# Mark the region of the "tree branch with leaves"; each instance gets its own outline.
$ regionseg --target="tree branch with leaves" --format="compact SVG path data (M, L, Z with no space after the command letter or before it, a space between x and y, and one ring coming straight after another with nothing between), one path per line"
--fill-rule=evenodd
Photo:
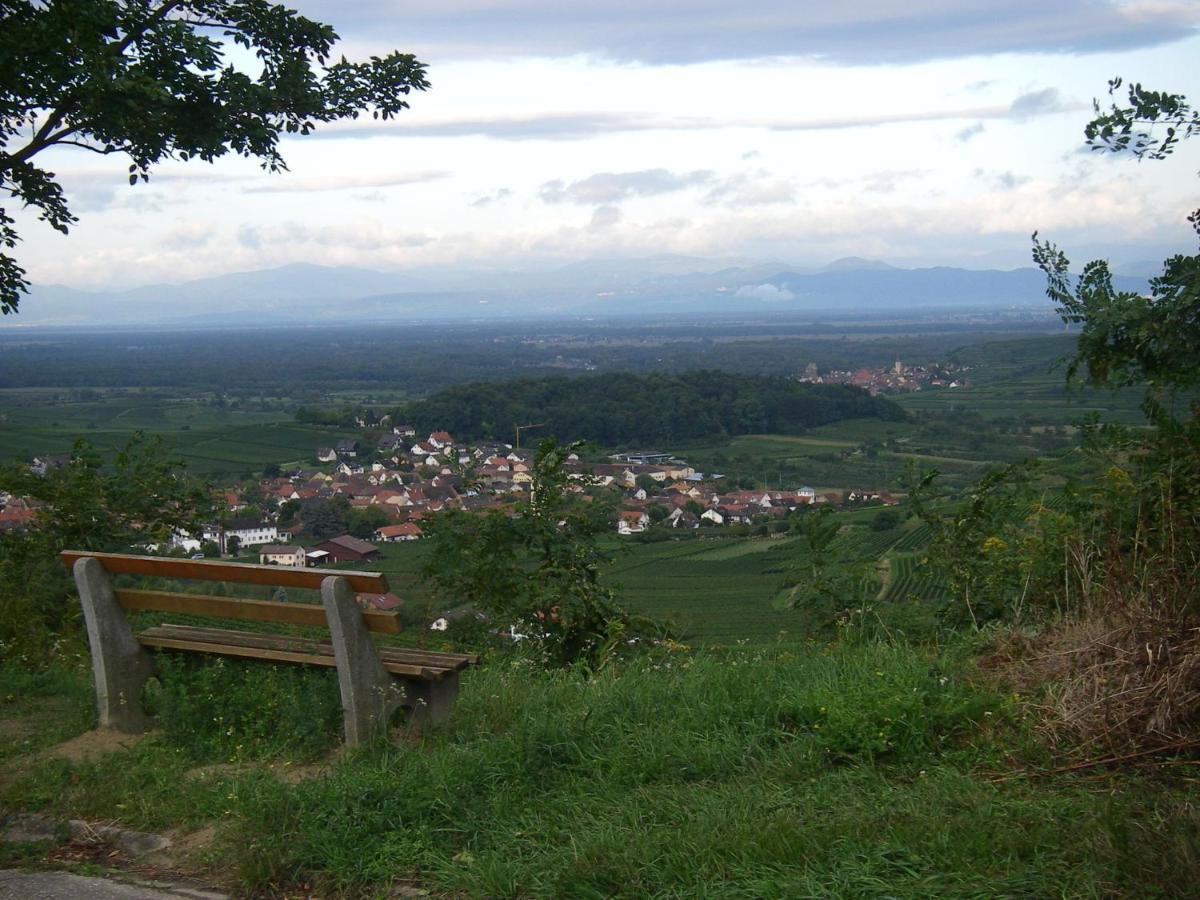
M0 189L20 205L36 209L49 226L65 234L77 220L54 173L34 163L38 155L54 147L76 147L103 155L120 154L129 158L128 182L147 181L153 166L167 159L212 161L229 154L258 159L271 173L287 169L278 144L283 134L309 135L318 125L369 114L386 121L408 107L408 94L429 88L425 66L412 55L396 51L361 62L329 61L338 37L334 29L267 0L0 0ZM9 253L20 240L13 216L0 206L0 313L15 313L28 286L24 270ZM235 48L254 51L256 72L245 71L231 60Z

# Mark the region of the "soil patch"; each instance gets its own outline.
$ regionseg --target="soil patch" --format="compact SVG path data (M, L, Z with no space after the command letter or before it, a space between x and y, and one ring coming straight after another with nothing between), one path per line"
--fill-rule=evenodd
M127 734L111 729L96 729L79 735L46 751L48 757L61 759L74 763L88 762L105 755L131 749L147 737L147 734Z

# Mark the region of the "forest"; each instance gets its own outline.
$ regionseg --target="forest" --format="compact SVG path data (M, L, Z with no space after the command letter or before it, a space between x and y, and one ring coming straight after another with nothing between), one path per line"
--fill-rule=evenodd
M613 447L632 444L664 444L711 436L768 433L794 435L812 427L852 418L900 420L906 415L894 402L848 386L803 384L780 377L756 376L709 370L680 373L610 373L569 378L553 377L453 386L396 410L395 418L414 425L420 433L443 428L459 439L508 438L517 426L539 424L538 434L569 440L582 439Z

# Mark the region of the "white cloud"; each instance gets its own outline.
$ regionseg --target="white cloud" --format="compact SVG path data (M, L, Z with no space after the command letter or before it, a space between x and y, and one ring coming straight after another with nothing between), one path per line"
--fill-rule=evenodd
M1073 109L1086 108L1080 103L1065 103L1061 100L1058 89L1052 87L1048 87L1043 89L1024 93L1014 99L1010 107L1010 111L1013 117L1021 119Z
M610 229L617 225L621 219L621 212L618 207L611 205L604 205L597 208L594 212L588 227L590 231L596 232L603 231Z
M751 129L780 132L823 131L962 119L1021 119L1089 108L1087 103L1062 99L1057 89L1047 88L1020 94L1007 103L984 106L947 106L940 108L890 109L868 112L803 117L731 115L715 116L665 115L639 111L596 110L565 113L550 111L538 114L432 117L424 110L385 122L363 121L336 123L318 131L308 139L356 139L379 136L442 138L449 137L485 137L501 140L582 140L621 133L707 131L729 129Z
M163 233L159 239L161 246L173 250L194 250L208 244L217 234L217 229L212 223L195 222L180 224Z
M305 177L294 177L287 175L277 175L265 182L246 189L247 193L308 193L367 188L385 188L426 183L450 177L450 172L436 171L359 174L333 174Z
M981 122L977 122L958 131L955 136L960 141L964 143L984 132L986 126Z
M306 247L321 247L358 253L370 253L384 250L421 247L437 239L427 234L392 230L376 219L365 219L348 223L315 225L294 221L287 221L268 226L242 225L236 230L236 240L242 247L254 250L286 250Z
M645 197L674 192L711 183L715 177L712 171L700 170L684 173L675 173L662 168L620 173L601 172L570 183L557 179L544 183L539 191L540 198L548 204L571 203L582 205L615 203L632 197Z
M773 302L789 301L795 299L795 295L791 290L767 283L757 285L740 287L734 294L735 298L752 299Z
M512 191L507 188L501 188L491 193L480 196L471 202L471 207L481 208L500 202L508 198L512 195Z
M704 197L706 203L734 208L764 206L794 202L797 196L797 188L790 180L773 177L770 172L760 170L753 173L738 173L715 181Z

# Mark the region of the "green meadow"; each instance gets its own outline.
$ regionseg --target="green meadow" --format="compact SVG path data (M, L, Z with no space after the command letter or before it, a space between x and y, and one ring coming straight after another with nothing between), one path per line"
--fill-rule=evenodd
M0 459L23 458L40 454L63 454L69 452L77 439L83 438L108 457L138 431L159 436L196 474L236 478L261 471L268 463L315 465L315 449L353 434L295 423L292 414L247 402L230 405L213 396L180 396L164 391L130 390L78 392L23 389L0 391Z

